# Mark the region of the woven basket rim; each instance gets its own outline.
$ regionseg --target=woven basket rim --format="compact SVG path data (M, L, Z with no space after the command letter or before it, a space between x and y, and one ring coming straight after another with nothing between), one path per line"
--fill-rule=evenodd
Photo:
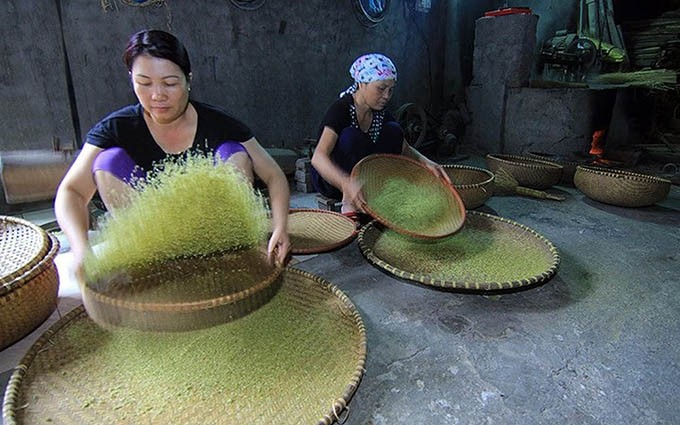
M13 285L17 279L22 279L26 272L34 268L35 265L40 263L46 254L50 249L51 240L46 231L35 224L23 218L8 216L0 216L0 230L4 231L5 222L9 222L16 225L20 225L29 228L39 235L41 242L41 246L38 252L38 254L21 267L12 273L5 276L0 277L0 285ZM0 293L3 292L2 286L0 286Z
M330 425L336 422L340 416L347 410L347 406L354 395L364 375L367 355L367 340L366 329L362 318L355 304L336 286L323 278L309 272L286 266L285 273L297 274L319 285L323 290L328 291L340 301L349 311L359 337L357 354L358 362L350 380L346 385L342 395L338 397L327 411L321 412L322 416L318 420L319 424ZM19 363L14 369L7 386L3 403L3 418L6 425L18 425L15 412L22 408L19 404L21 392L21 387L31 365L38 354L51 344L51 339L63 328L73 321L87 316L86 308L82 304L69 312L51 326L39 337L22 358Z
M607 168L590 165L577 165L577 171L580 171L603 176L609 177L629 179L637 181L657 183L666 184L670 185L672 181L658 176L614 168Z
M526 156L532 159L535 159L543 161L553 162L559 165L565 164L573 166L582 165L585 163L582 161L565 159L553 154L533 151L529 151L531 152L527 152ZM551 155L556 157L554 158L550 158Z
M37 275L52 265L53 261L58 254L60 249L60 243L57 237L49 233L45 232L48 241L46 245L47 252L33 264L31 268L24 271L21 275L17 276L11 281L0 286L0 296L3 296L23 286L28 283Z
M454 187L457 188L466 189L482 187L491 183L495 180L495 175L490 170L483 168L474 166L459 164L446 164L441 166L445 169L456 169L474 171L480 172L488 177L481 182L470 184L459 184L453 183Z
M543 273L523 279L504 282L488 282L484 284L449 280L436 279L426 274L408 272L386 262L377 256L371 247L366 243L364 235L375 225L375 220L362 228L358 237L358 244L363 254L369 262L381 268L398 277L426 285L442 288L468 291L473 292L491 292L532 286L547 282L557 273L561 261L558 250L552 242L533 229L515 221L502 217L477 211L467 211L470 215L497 221L511 225L524 232L528 233L545 244L552 257L552 264Z
M495 160L502 163L536 169L557 169L562 170L564 167L560 164L552 161L533 158L528 156L507 154L487 154L487 158Z
M344 239L340 241L315 248L313 247L301 248L291 247L291 254L296 255L303 255L320 253L332 251L346 245L354 239L358 233L354 220L338 212L313 208L291 208L289 214L307 213L320 214L325 214L332 217L346 221L354 228L353 232Z
M437 239L451 235L457 232L463 226L465 219L466 209L462 199L456 189L452 184L440 179L436 174L419 162L403 155L393 154L373 154L365 157L354 166L351 173L352 178L357 179L361 169L366 164L373 160L390 159L403 162L417 167L435 177L442 185L447 190L451 193L458 207L460 219L457 226L447 233L434 235L420 233L395 225L387 219L376 213L367 203L363 205L364 210L374 219L393 230L400 233L413 237L423 239Z

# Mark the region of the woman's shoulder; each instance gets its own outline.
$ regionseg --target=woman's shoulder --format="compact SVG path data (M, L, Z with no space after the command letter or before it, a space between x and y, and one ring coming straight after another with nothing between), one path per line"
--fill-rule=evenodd
M333 101L327 109L327 114L344 114L348 112L350 107L353 103L353 99L351 94L346 94Z
M111 112L99 121L91 128L90 133L98 133L114 131L120 131L120 129L135 128L139 127L139 123L143 123L142 106L139 104L125 106L112 112Z
M236 119L226 108L212 104L191 100L191 103L196 110L199 115L214 117L227 117L232 119Z
M246 124L229 112L227 109L220 106L192 100L191 103L195 108L200 120L211 122L216 121L224 122L225 121L240 125L246 126Z
M207 133L202 136L210 138L216 137L215 133L224 133L230 136L232 140L245 141L253 137L253 133L249 126L242 121L231 114L225 109L221 107L206 103L194 101L192 99L191 103L196 110L199 122L199 130Z
M348 93L341 96L337 99L335 100L334 105L341 105L345 107L348 107L354 103L353 95Z

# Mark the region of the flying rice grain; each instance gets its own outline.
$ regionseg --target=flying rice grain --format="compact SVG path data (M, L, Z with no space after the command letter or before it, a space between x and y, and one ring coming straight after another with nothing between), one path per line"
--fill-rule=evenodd
M168 160L155 167L146 180L136 182L130 205L103 219L99 235L93 242L100 245L85 260L84 264L87 280L95 280L131 267L140 267L181 257L197 257L206 256L219 252L255 247L264 240L269 228L268 207L263 196L254 190L250 184L236 168L228 164L216 165L212 155L194 154L178 160Z

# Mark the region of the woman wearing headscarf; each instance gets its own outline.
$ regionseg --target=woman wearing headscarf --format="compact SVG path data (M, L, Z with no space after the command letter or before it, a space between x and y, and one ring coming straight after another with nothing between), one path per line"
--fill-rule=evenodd
M380 153L401 154L419 161L447 181L449 177L441 166L425 157L407 143L402 129L397 121L385 108L393 93L397 79L397 70L392 61L384 55L377 53L372 53L359 56L348 70L354 82L328 109L321 124L318 142L312 158L312 182L319 193L327 197L342 200L342 214L356 216L357 211L361 212L365 202L358 183L351 178L351 171L355 164L368 155Z

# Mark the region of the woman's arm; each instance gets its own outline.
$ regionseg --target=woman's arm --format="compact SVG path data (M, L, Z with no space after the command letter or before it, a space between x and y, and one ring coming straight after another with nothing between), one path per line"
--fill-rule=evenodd
M68 239L74 258L76 270L79 274L83 259L90 248L88 239L89 217L88 205L96 190L96 186L91 170L94 159L102 149L86 143L60 183L57 190L54 205L55 214L60 227Z
M362 210L362 205L365 203L358 184L353 180L349 174L335 164L331 158L331 153L338 139L337 133L327 125L323 130L313 154L311 163L324 180L340 190L343 194L342 201L344 205L353 205L354 209Z
M437 163L427 158L414 148L408 144L406 140L403 140L402 154L423 164L432 171L438 176L443 179L447 182L451 184L452 183L449 176L441 166Z
M287 226L290 204L290 189L286 176L276 162L254 137L243 143L252 160L254 173L267 185L271 204L272 222L273 226L272 233L268 246L268 255L279 265L284 265L290 249L290 243Z

